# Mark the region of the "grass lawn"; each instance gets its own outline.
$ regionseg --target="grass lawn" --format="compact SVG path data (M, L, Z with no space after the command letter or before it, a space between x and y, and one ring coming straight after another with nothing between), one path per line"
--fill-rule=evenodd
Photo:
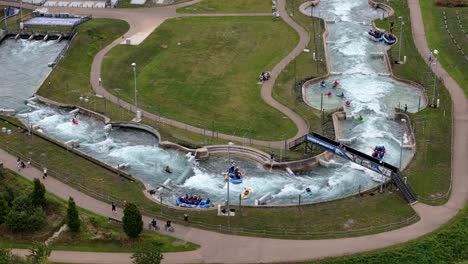
M302 238L333 237L355 235L386 230L408 224L418 219L413 217L408 223L404 220L414 216L414 212L398 194L398 192L347 198L333 202L304 206L299 213L296 207L280 208L243 208L241 213L231 219L231 228L242 228L244 232L248 231L252 234L277 237ZM227 222L226 217L217 217L215 210L207 211L200 210L188 211L177 210L159 206L145 197L141 191L143 187L138 183L121 178L90 162L35 136L32 141L25 134L4 121L0 121L1 125L13 131L12 135L0 134L0 147L15 155L27 160L31 151L32 161L41 164L47 164L49 174L86 193L101 200L121 202L125 200L137 204L144 214L162 216L177 222L182 222L184 213L188 213L191 225L217 230L226 228ZM396 222L401 224L390 227L381 227ZM324 235L315 233L325 231L334 233ZM368 228L374 231L362 230ZM44 157L41 153L47 153ZM103 188L101 191L101 179Z
M136 241L128 238L120 226L116 226L109 223L107 218L95 214L80 208L80 216L82 220L82 227L79 233L75 233L68 231L63 232L51 245L52 248L58 250L80 251L99 252L133 252L138 245L153 242L161 243L161 251L166 252L178 252L196 250L198 246L189 242L176 239L176 238L149 231L144 230Z
M445 202L447 198L446 194L449 188L451 179L451 127L452 123L451 118L451 99L446 89L438 79L436 83L437 87L436 92L441 102L441 106L437 109L427 108L418 113L411 116L412 122L415 129L417 144L417 152L414 158L404 173L408 178L419 199L425 203L438 204ZM393 17L384 21L376 20L377 27L389 28L389 21L397 21L396 17L401 16L404 18L404 30L402 44L402 56L406 55L408 58L407 64L394 64L393 67L394 74L399 77L415 81L423 85L430 100L432 100L433 82L433 76L428 67L415 48L411 32L411 25L409 19L409 10L405 0L399 0L390 2L396 13ZM398 46L395 46L390 52L392 60L396 60L398 55ZM396 35L399 35L399 22L395 22Z
M96 53L116 39L127 31L129 27L127 23L121 20L99 19L93 19L78 27L77 35L71 44L69 51L66 55L66 58L62 59L46 80L38 92L40 95L66 103L72 103L81 96L87 94L92 95L92 88L90 84L89 77L91 70L91 65Z
M114 104L106 100L95 97L90 83L89 76L92 61L97 52L127 30L128 26L126 23L118 20L98 19L94 19L78 27L78 33L75 37L68 52L55 68L41 87L38 93L43 96L47 97L60 102L82 106L97 112L107 115L113 120L130 120L134 117L133 113ZM164 140L175 142L188 147L195 148L205 145L212 144L225 144L229 141L218 138L216 133L203 135L190 132L183 129L149 120L150 119L143 118L142 122L153 127L157 128ZM303 151L288 151L287 160L304 158ZM243 129L239 128L237 135L251 137L252 131L247 128ZM219 122L213 122L205 129L218 131ZM87 104L79 101L79 96L88 96L91 101ZM250 145L250 140L243 142L234 142L240 145ZM267 147L262 149L268 152L271 150ZM280 153L280 150L274 149L276 153Z
M161 250L164 252L174 252L194 250L199 247L191 243L179 240L175 238L148 231L144 231L137 240L129 240L121 228L112 225L107 222L107 218L96 215L83 209L79 209L82 222L81 228L79 233L75 233L68 231L62 232L58 238L50 245L52 249L79 251L112 252L130 252L136 248L139 244L154 241L161 243ZM40 230L32 233L12 233L8 231L4 225L0 225L0 232L1 236L0 243L1 247L13 247L28 248L33 241L44 241L52 235L65 222L67 202L59 198L52 194L48 193L46 194L48 205L46 212L47 218L47 225ZM4 169L4 176L0 181L3 187L13 190L19 194L24 193L29 193L32 189L32 183L14 172L6 169Z
M367 253L344 257L323 260L310 263L331 264L349 264L353 263L382 264L388 264L399 263L403 264L418 263L465 263L468 258L468 206L465 206L450 222L444 225L434 232L430 234L417 239L413 241L392 247Z
M311 28L311 18L304 15L298 11L299 7L305 0L299 1L287 1L286 8L288 12L296 22L309 32L311 37L310 42L307 47L311 53L302 53L283 70L276 81L273 91L273 97L281 103L289 107L307 121L312 131L317 131L321 128L320 121L320 112L306 105L302 99L301 80L318 77L326 74L326 67L325 63L319 61L317 62L312 59L312 53L316 51L315 41L319 39L319 45L318 50L322 51L323 43L322 39L323 27L316 27L321 29L319 32ZM312 21L318 25L319 19L313 17ZM297 86L295 90L295 83Z
M177 9L177 13L270 13L272 9L272 4L271 0L234 0L236 1L228 0L205 0L201 2L182 8Z
M455 8L451 7L440 7L435 5L433 0L420 0L421 11L423 16L426 36L429 47L432 50L436 49L440 51L438 59L445 69L457 82L464 91L466 96L468 96L468 79L467 75L468 69L468 63L460 52L457 47L452 41L445 28L443 16L443 11L445 11L448 23L448 27L450 31L459 45L468 57L468 39L461 29L456 17L456 12L458 12L460 17L463 28L468 34L468 7L459 7Z
M133 74L130 63L137 62L138 106L151 112L199 127L211 127L215 122L217 131L234 135L242 136L241 131L250 131L251 137L264 140L281 140L295 135L297 129L287 117L265 103L260 96L261 85L257 84L259 72L271 69L297 44L298 35L282 21L272 21L271 17L191 17L187 18L168 20L159 27L139 46L117 46L106 56L103 66L103 83L111 93L117 94L114 88L120 88L120 98L129 102L133 102L134 91Z

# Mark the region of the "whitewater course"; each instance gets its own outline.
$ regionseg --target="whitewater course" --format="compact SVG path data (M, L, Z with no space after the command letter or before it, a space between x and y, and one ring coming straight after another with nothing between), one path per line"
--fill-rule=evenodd
M409 112L415 112L426 104L421 92L418 88L391 79L385 67L382 57L370 55L374 52L382 53L387 46L370 40L367 35L372 21L382 14L371 8L365 0L337 0L323 2L313 10L305 9L304 13L322 17L327 23L329 33L327 38L329 61L332 74L325 81L329 84L323 89L317 82L311 84L307 83L304 88L304 98L310 106L320 109L321 94L332 93L331 97L323 96L323 109L330 109L344 105L346 100L351 101L351 106L345 108L347 118L341 121L336 132L350 146L368 154L372 153L372 148L377 145L384 145L387 149L385 157L386 162L398 167L400 159L400 144L408 141L402 122L398 119L394 121L394 108L400 104L402 108L406 104ZM158 138L152 134L140 130L114 127L110 130L102 121L83 115L77 115L78 126L72 123L73 115L66 110L28 102L27 108L16 115L29 125L33 125L43 133L62 142L74 141L79 143L79 150L115 167L119 164L129 164L125 171L149 184L155 189L171 178L168 189L163 189L163 203L174 204L177 197L187 194L195 194L211 200L213 204L222 203L226 200L227 185L222 174L230 164L227 155L196 161L187 153L159 148ZM254 205L254 200L268 193L272 194L267 205L278 205L297 204L301 194L303 203L311 203L331 200L350 195L377 186L382 179L381 175L339 158L329 161L332 166L316 168L294 174L283 171L273 171L266 169L258 163L244 159L231 158L245 175L242 184L230 184L231 203L237 203L239 195L246 187L253 188L253 193L242 203L246 205ZM403 149L403 164L407 164L411 156L408 149ZM21 49L17 44L5 46L5 42L0 48L16 50ZM336 79L341 83L337 89L331 89L331 83ZM171 166L172 174L163 172L166 166ZM364 122L351 118L362 114ZM342 91L345 95L344 99L335 96ZM310 188L312 196L306 195L305 188ZM35 52L33 48L27 52ZM25 67L25 71L31 67Z

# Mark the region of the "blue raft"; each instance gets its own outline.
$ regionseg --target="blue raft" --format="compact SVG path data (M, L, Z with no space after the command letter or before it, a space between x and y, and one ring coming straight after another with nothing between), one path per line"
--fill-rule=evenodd
M383 36L383 39L386 44L391 45L395 43L396 42L396 38L393 35L385 33Z
M198 204L192 204L181 202L180 197L176 199L176 205L181 207L192 208L209 208L210 206L209 202L205 201L207 200L203 200Z
M242 178L236 178L234 174L229 174L230 182L234 184L239 184L243 182Z

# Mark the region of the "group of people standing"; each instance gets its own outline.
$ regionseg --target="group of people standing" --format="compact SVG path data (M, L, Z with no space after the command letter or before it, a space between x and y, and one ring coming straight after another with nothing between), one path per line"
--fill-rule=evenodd
M29 160L25 163L19 156L17 159L17 167L19 172L20 170L25 168L29 168L31 164L31 161Z

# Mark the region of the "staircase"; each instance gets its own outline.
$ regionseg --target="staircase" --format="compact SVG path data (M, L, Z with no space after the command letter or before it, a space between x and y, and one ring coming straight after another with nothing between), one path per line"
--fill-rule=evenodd
M392 181L397 187L408 202L410 205L417 203L417 199L416 196L414 192L409 185L404 183L403 178L402 180L401 176L399 172L397 173L392 173L391 180L392 178Z

